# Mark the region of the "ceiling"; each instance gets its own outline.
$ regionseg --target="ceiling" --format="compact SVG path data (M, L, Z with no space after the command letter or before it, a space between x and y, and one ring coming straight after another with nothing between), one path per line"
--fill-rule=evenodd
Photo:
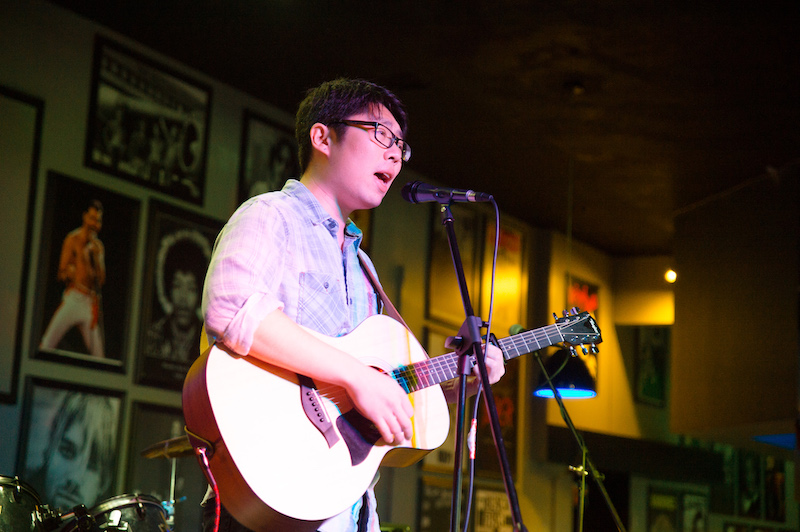
M407 104L410 116L409 143L415 153L408 166L434 182L492 193L502 210L536 226L564 231L571 225L573 236L614 256L671 254L674 214L789 163L800 156L800 40L795 22L800 19L800 4L795 0L762 2L726 1L585 0L575 1L494 0L369 1L353 0L182 0L166 1L52 0L57 3L293 114L306 89L335 76L363 77L388 86Z

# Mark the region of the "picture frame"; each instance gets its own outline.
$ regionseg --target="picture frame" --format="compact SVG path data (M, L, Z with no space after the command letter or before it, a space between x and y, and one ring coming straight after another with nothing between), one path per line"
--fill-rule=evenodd
M19 261L0 261L0 276L4 281L0 290L3 303L0 307L0 323L5 324L0 335L0 391L0 402L14 404L17 400L20 363L22 355L23 325L26 311L28 278L30 267L33 221L38 178L44 108L44 101L4 86L0 84L0 123L4 124L3 134L0 138L0 179L4 184L3 193L0 197L0 223L4 229L0 235L0 248L4 250L8 257L20 257Z
M519 414L518 401L518 382L519 376L518 365L513 362L507 366L505 375L500 381L491 387L498 418L504 449L510 472L516 471L517 463L517 438L518 432L517 425L517 418ZM502 472L490 420L485 407L481 403L478 413L476 439L476 470L478 474L487 477L502 477Z
M740 450L737 456L737 516L758 519L762 519L764 514L763 510L764 504L764 474L763 461L761 455L754 451L746 450Z
M426 319L460 328L466 318L461 294L453 263L449 241L438 210L439 205L434 205L430 212L430 248L427 279ZM454 228L466 282L474 308L478 310L480 279L480 256L484 225L480 212L463 205L454 216Z
M650 488L648 493L647 508L647 530L680 530L679 514L680 508L680 500L678 494L671 491L655 488Z
M216 237L222 227L222 222L177 207L171 204L151 199L149 203L147 246L143 280L139 340L136 359L136 383L158 387L179 390L192 363L200 354L200 339L203 319L200 308L203 284Z
M117 461L123 415L123 392L32 377L26 379L23 421L17 468L23 478L51 508L67 512L80 505L90 508L114 495L117 487Z
M751 531L748 525L740 523L726 522L723 526L723 532L751 532Z
M280 190L287 178L299 178L300 172L297 144L292 129L267 118L249 109L244 109L242 123L242 140L239 177L238 198L240 204L250 197L266 192Z
M140 208L140 201L49 170L46 179L40 246L39 266L36 278L37 293L31 330L34 358L120 372L125 370L131 308ZM91 219L97 212L95 200L102 209L99 232ZM96 234L87 244L87 233Z
M599 308L599 286L590 282L574 276L567 272L566 279L567 292L566 297L566 311L576 308L583 312L589 312L595 320L599 322L598 312ZM598 354L591 352L584 354L580 348L576 348L577 355L583 362L594 380L597 393L600 393L599 378L599 369Z
M566 310L576 307L581 311L586 311L591 313L595 320L598 320L599 300L599 286L571 275L567 272L567 285Z
M452 472L455 468L456 419L456 408L449 408L450 428L446 439L441 445L424 456L422 462L423 469L427 471L440 472ZM454 335L456 331L440 326L424 326L422 337L422 344L429 356L434 357L454 351L445 347L445 343L448 337ZM468 453L465 450L462 455L462 471L466 471Z
M709 502L709 498L707 495L695 493L685 493L682 500L683 528L684 532L706 532L708 528Z
M666 325L662 326L656 325L652 326L636 326L636 342L634 362L635 400L640 403L662 408L666 406L669 374L668 366L671 347L671 327Z
M475 490L473 528L473 532L513 532L514 528L514 524L513 519L509 505L509 500L505 491L490 489L480 488Z
M439 532L443 530L448 530L450 526L453 491L452 486L453 482L451 478L443 476L426 476L420 478L418 520L416 529L420 532ZM462 521L464 511L462 506Z
M492 293L491 268L496 240L497 250L494 299L492 316L493 330L499 337L505 335L511 326L526 320L523 311L525 303L521 295L527 293L527 271L526 250L528 246L526 231L519 225L503 219L499 227L499 237L495 237L496 224L494 217L486 217L483 258L484 266L481 273L481 316L488 318Z
M784 460L773 456L766 456L764 459L764 518L769 521L778 522L786 522L787 498L787 481L786 464Z
M98 34L95 41L89 112L84 160L86 166L201 206L204 198L210 107L212 93L210 87Z
M125 492L147 494L155 498L167 508L172 507L173 530L202 530L202 508L200 504L205 494L208 484L202 471L193 454L172 457L156 456L151 458L145 457L143 453L147 450L173 440L186 436L182 411L178 408L174 408L138 401L132 403L130 441L130 449L125 486Z

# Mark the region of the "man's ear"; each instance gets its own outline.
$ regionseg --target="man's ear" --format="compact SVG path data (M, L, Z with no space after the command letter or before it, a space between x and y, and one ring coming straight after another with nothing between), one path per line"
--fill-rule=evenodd
M331 139L331 130L327 125L320 123L315 123L310 130L310 137L312 148L321 152L328 156L330 155Z

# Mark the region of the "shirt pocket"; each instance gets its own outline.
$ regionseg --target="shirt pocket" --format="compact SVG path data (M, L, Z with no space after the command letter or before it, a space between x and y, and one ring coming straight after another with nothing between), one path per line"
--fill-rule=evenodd
M300 291L298 305L297 323L329 336L338 336L347 325L348 317L342 283L336 276L321 272L301 272L300 277Z

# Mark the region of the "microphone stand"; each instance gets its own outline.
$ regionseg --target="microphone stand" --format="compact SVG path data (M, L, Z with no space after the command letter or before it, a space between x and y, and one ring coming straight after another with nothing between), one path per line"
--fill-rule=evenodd
M482 319L474 315L453 224L454 220L449 203L442 201L440 207L442 222L445 227L455 270L462 298L466 318L459 332L459 342L455 352L459 357L458 369L459 375L459 386L456 421L453 490L450 523L452 532L457 532L461 509L463 438L465 417L467 377L471 369L470 357L474 356L477 361L482 383L487 383L483 388L484 405L490 420L492 433L514 524L513 528L515 532L527 531L523 523L516 492L506 454L496 407L489 380L482 349L480 330L484 323Z
M583 531L584 506L585 502L585 478L588 474L596 483L610 512L619 532L626 532L626 529L603 483L604 475L597 470L589 456L588 447L574 425L566 409L561 396L546 370L538 349L534 354L558 404L562 417L573 436L577 442L582 454L582 465L577 467L569 466L571 470L581 476L579 504L579 532Z

